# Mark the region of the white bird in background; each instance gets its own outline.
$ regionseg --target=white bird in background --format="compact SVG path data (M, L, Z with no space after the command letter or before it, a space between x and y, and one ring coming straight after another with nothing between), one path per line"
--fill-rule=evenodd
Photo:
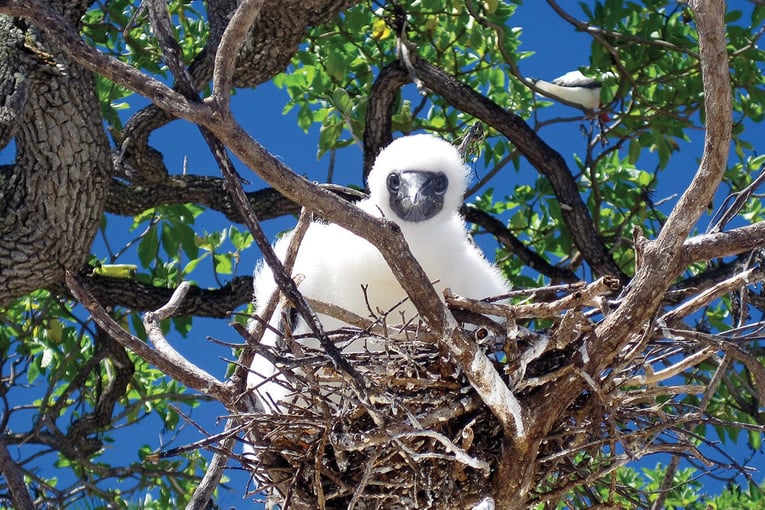
M567 73L549 82L542 80L532 78L530 80L542 94L553 99L562 99L587 110L596 110L600 108L601 104L601 91L603 83L602 79L597 79L585 76L580 71L576 70Z
M469 170L453 145L432 135L421 134L397 139L380 152L368 177L370 196L357 204L362 211L377 217L382 216L398 224L411 250L438 290L448 287L461 296L481 298L503 294L509 290L508 283L468 237L464 221L457 213L468 185ZM314 222L308 227L299 249L292 273L303 296L337 305L364 317L369 317L369 310L389 310L407 296L377 249L367 241L336 225ZM265 409L270 412L288 397L288 391L278 380L278 369L262 356L255 356L247 383L258 396ZM258 314L263 313L266 303L277 288L270 268L262 262L255 268L254 289ZM278 309L271 321L272 329L264 334L262 344L271 346L278 345L277 331L283 315ZM417 316L414 308L408 301L394 311L388 323L398 323L403 311L405 321ZM288 314L293 336L309 333L308 325L294 313ZM275 244L276 255L283 261L292 235L288 233ZM337 319L319 316L326 332L344 326ZM345 352L360 351L364 346L357 343L346 346ZM305 345L318 346L316 339L300 340Z

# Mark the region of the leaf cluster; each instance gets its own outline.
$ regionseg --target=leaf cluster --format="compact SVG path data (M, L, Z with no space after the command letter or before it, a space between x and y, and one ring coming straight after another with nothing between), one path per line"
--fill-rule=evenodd
M591 39L591 55L583 70L594 75L613 73L605 80L602 99L612 121L603 124L577 112L575 117L556 117L559 105L534 95L522 71L533 52L524 47L524 31L513 23L521 2L424 0L408 2L358 2L329 23L309 28L286 70L273 77L273 84L286 93L284 113L295 113L298 126L308 133L318 127L317 159L364 148L372 93L381 73L400 58L403 47L519 117L543 140L563 126L578 143L563 163L580 197L596 235L623 274L633 276L639 267L632 231L638 227L648 239L658 236L668 218L671 185L689 163L686 154L706 123L697 31L687 4L650 0L638 3L606 0L580 4L582 22L553 3L557 14ZM158 428L172 440L189 412L207 400L109 339L80 307L51 291L38 291L1 310L0 347L3 375L2 421L19 448L26 473L46 506L68 506L87 493L96 507L137 502L148 509L181 506L199 483L207 462L198 449L167 460L149 456L159 447L153 437L143 436L127 461L108 453L124 432ZM243 228L208 221L215 209L229 216L228 204L178 192L174 198L140 207L140 212L103 216L100 238L83 273L135 288L173 289L182 281L223 288L233 276L251 271L241 262L254 251L252 234ZM486 124L487 135L479 153L470 156L478 177L466 200L500 222L504 233L552 265L586 281L596 277L593 262L582 255L582 240L567 222L571 214L546 168L534 168L497 124ZM755 484L735 481L719 495L708 494L697 477L704 473L702 465L679 468L622 466L594 480L591 489L579 482L603 465L597 453L570 458L577 485L539 508L584 508L600 500L630 508L648 506L661 495L666 508L756 508L763 498ZM729 163L719 190L733 199L754 182L765 158L756 154L765 101L764 53L759 47L765 10L760 4L730 9L725 16L734 113L732 142L735 158ZM683 409L703 408L707 420L688 427L690 433L761 451L763 417L756 385L763 382L749 364L727 361L699 363L678 376L687 385L717 386L712 395L682 395ZM89 45L164 82L172 82L162 46L150 29L146 13L131 1L111 0L92 5L81 21L81 35ZM409 86L396 93L389 116L392 133L432 132L457 142L478 119L425 87ZM686 326L714 335L740 327L763 310L761 284L746 286L713 302L685 321ZM527 263L512 243L494 240L487 225L474 223L471 231L517 288L528 289L558 282L542 269ZM166 4L185 65L196 63L210 39L210 22L198 3L175 0ZM104 122L118 143L134 99L127 87L98 75L97 90ZM676 283L677 292L712 286L715 270L727 275L756 263L728 255L690 263ZM138 313L147 309L118 298L109 313L124 329L145 340L148 335ZM176 316L162 321L162 333L190 337L199 318ZM765 220L761 200L746 200L735 219L742 225ZM68 437L74 423L98 415L107 421L81 437ZM762 366L765 359L760 339L754 338L743 345ZM87 439L96 441L92 455L72 455ZM38 459L55 458L55 474L39 469ZM538 495L569 480L552 476L548 487L538 487ZM131 191L143 192L152 185L126 179ZM540 319L527 325L542 328L558 322ZM229 310L246 308L248 298L234 303ZM274 207L273 216L295 213ZM656 354L656 367L665 361Z

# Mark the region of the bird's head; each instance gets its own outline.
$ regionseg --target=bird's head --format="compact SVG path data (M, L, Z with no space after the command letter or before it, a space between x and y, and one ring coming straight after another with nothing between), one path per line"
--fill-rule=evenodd
M370 200L391 220L417 223L447 219L459 209L467 188L469 169L463 162L456 148L448 142L431 135L421 134L399 138L380 152L369 175Z

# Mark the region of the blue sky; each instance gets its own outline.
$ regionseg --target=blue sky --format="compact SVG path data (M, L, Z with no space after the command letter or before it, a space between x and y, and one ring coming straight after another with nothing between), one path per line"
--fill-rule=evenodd
M281 115L288 98L286 93L267 83L252 91L239 91L233 99L233 109L238 119L254 138L296 172L318 181L325 181L329 157L316 161L318 128L313 126L307 135L296 125L294 113ZM525 75L545 79L550 79L589 63L590 38L559 18L547 5L540 2L529 2L518 9L511 23L523 29L521 51L534 51L534 55L521 63L521 70ZM219 176L217 168L196 128L182 121L177 121L154 133L151 143L164 154L166 166L174 173L181 173L185 163L188 173ZM228 351L208 342L206 336L211 335L226 341L239 342L238 335L222 321L195 319L193 332L185 339L173 335L170 339L185 356L220 378L224 377L226 363L219 358L231 356ZM693 142L681 145L681 150L673 158L670 171L664 173L663 186L653 199L657 201L682 193L695 171L701 152L702 132L692 132ZM562 123L545 128L540 135L563 155L570 167L574 168L574 153L585 154L586 141L579 129L579 123ZM105 457L113 456L130 459L139 444L147 443L158 449L171 434L162 437L160 421L143 424L140 441L129 428L118 434L118 440ZM361 184L361 149L351 147L338 155L334 181L340 184ZM228 473L231 478L232 491L222 493L218 503L222 508L249 508L250 504L242 500L242 489L247 476L232 470ZM520 173L506 172L494 185L499 196L510 193L518 182L533 182L537 172L524 162ZM217 419L226 413L221 406L203 405L190 414L210 433L221 431L224 424ZM225 219L217 213L208 212L200 219L199 226L211 231L226 227ZM111 217L109 221L113 228L124 229L124 234L111 234L110 242L128 240L137 234L126 232L131 220ZM294 224L293 218L284 218L263 223L270 237ZM562 105L555 105L538 113L543 118L576 115L576 111ZM239 274L250 274L260 254L254 249L247 252L241 262ZM247 190L256 190L266 186L250 170L239 166L243 177L251 182ZM175 446L200 439L198 432L189 427L171 445ZM0 164L12 160L12 147L0 153ZM640 162L650 171L656 163L648 156ZM491 240L481 239L490 257L493 250ZM663 208L667 213L680 195L666 202ZM94 249L98 253L104 254L102 241L97 239ZM200 284L214 286L212 281L199 276ZM136 108L146 102L136 99L129 102ZM135 253L129 252L121 262L128 263ZM578 14L573 6L567 7Z

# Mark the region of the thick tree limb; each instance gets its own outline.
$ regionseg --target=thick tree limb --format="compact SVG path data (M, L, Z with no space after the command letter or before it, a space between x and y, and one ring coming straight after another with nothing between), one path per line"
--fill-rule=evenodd
M166 304L175 290L141 283L133 280L92 276L79 281L103 307L119 306L138 311L154 310ZM216 289L190 288L188 294L176 311L176 316L191 316L225 318L229 316L232 311L251 300L252 290L252 276L240 276L233 279L222 287ZM55 286L54 290L62 294L72 294L63 286Z
M725 171L731 132L731 106L730 81L727 62L724 17L724 2L720 0L690 2L696 16L700 41L702 73L704 83L707 126L703 156L697 173L669 216L656 240L647 244L644 255L644 261L632 282L630 290L616 313L609 315L598 328L596 337L603 341L598 343L598 353L591 358L591 373L596 373L607 367L613 354L625 343L633 332L656 311L663 296L672 281L683 270L685 261L682 256L683 243L711 199Z
M34 510L36 507L27 489L22 472L18 465L14 462L4 442L0 441L0 471L5 479L12 497L14 508L21 510Z
M173 175L156 182L130 185L118 180L112 180L106 205L106 212L127 216L132 216L152 207L164 204L179 204L191 202L206 206L225 215L228 220L235 223L244 223L243 217L226 189L224 180L218 177L187 175ZM266 188L246 193L247 198L257 217L262 220L288 215L297 216L300 212L300 206L272 188ZM350 201L356 201L366 196L359 191L341 186L330 184L325 184L321 186Z
M65 269L77 269L85 261L98 227L111 166L107 140L100 119L99 106L92 74L72 62L66 53L35 27L23 20L0 16L0 145L4 145L14 136L16 147L16 160L14 166L4 166L0 174L0 307L27 293L62 281ZM77 2L70 5L72 15L81 5ZM68 24L64 17L57 15L63 24Z
M393 108L401 87L409 82L409 75L400 66L398 60L394 63L385 66L376 77L370 92L367 112L365 121L364 142L363 171L364 180L366 180L379 152L392 141L392 120Z
M699 35L699 41L706 114L707 120L703 156L697 173L666 220L653 248L648 249L662 252L662 259L668 254L674 258L716 191L726 168L732 129L732 109L724 17L725 5L722 0L691 0L689 4L694 12Z

